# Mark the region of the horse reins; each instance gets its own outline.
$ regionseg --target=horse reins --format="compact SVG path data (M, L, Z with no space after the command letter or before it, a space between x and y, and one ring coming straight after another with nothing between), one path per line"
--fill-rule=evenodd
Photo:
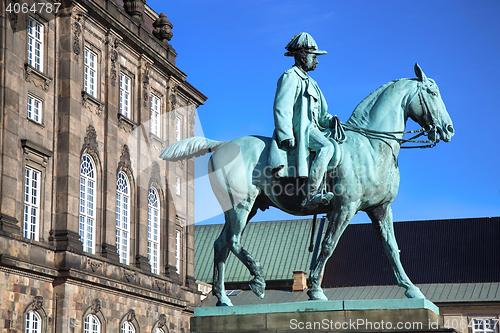
M356 132L362 134L371 136L380 139L389 139L399 141L402 149L423 148L433 148L437 143L430 140L414 140L417 138L427 133L428 133L434 129L433 125L429 125L429 130L426 130L423 128L415 130L405 131L392 131L394 132L378 131L374 130L360 127L345 123L340 122L340 126L348 130ZM433 120L427 103L423 95L422 90L422 86L420 85L416 93L409 99L408 106L417 95L419 97L419 101L424 110L426 118L429 117ZM409 134L412 133L419 133L409 139L398 139L393 136L399 134ZM405 143L412 143L427 144L429 145L409 146L401 146ZM337 128L338 124L336 120L335 125L335 133L337 133Z

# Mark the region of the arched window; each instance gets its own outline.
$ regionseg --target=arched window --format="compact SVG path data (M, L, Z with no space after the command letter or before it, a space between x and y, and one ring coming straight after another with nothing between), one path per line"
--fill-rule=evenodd
M80 239L83 244L83 251L95 254L95 219L96 211L95 213L96 201L96 174L94 160L88 155L84 155L82 158L80 174L80 201L79 224L79 229Z
M148 196L148 256L149 262L151 266L151 272L155 274L159 274L159 245L160 247L159 238L160 229L159 222L159 207L158 193L154 188L150 188Z
M100 333L101 331L101 324L97 316L93 314L89 314L85 319L84 324L84 333Z
M121 328L121 333L135 333L135 329L131 322L127 321L125 322L124 322Z
M25 333L41 333L42 331L42 320L39 314L35 311L30 311L26 314L25 327Z
M129 265L130 223L130 190L128 178L124 172L119 172L117 181L116 204L116 244L120 259L120 262Z

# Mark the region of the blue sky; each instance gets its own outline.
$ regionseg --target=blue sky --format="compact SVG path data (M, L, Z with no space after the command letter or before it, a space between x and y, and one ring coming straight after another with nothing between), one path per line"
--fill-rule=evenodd
M449 143L440 142L434 149L403 150L399 156L401 179L399 194L392 206L395 221L500 216L499 134L500 124L500 108L497 100L500 95L500 0L463 1L459 0L405 1L300 1L268 0L236 1L208 0L156 1L148 0L148 4L159 13L164 11L174 26L171 44L178 54L176 65L188 75L187 80L208 97L206 104L198 108L197 132L213 140L226 141L247 135L271 136L274 128L272 108L277 81L283 72L293 65L293 58L283 56L286 44L298 32L309 32L321 48L329 53L319 57L318 68L309 74L318 82L329 105L329 113L338 115L341 121L346 121L357 104L371 92L386 82L399 78L414 77L413 66L417 61L427 76L436 81L455 128L455 135ZM199 158L196 163L197 174L195 215L197 223L223 223L223 217L206 178L207 158ZM296 217L272 209L257 214L253 221L292 219ZM353 222L369 222L365 213L359 213ZM410 120L407 128L417 128Z

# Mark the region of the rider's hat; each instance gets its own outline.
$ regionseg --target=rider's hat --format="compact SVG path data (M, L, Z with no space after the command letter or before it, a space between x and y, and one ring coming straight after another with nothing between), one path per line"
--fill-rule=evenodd
M310 34L305 32L301 32L293 37L290 41L285 48L289 51L285 53L285 56L293 56L296 51L304 50L310 53L318 55L323 55L328 52L322 50L318 50L317 44Z

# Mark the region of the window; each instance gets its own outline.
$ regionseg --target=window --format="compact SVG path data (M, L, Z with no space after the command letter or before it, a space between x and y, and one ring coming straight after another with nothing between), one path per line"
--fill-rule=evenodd
M44 30L44 26L40 23L29 16L28 23L28 64L38 70L43 72L43 48Z
M25 333L41 333L42 331L42 321L40 316L37 312L33 311L29 311L26 315L25 326Z
M499 319L493 318L473 318L473 322L472 333L495 333L496 331L496 327L498 324Z
M89 49L85 47L84 58L84 91L93 97L97 97L97 87L96 83L97 79L97 54L93 52Z
M129 221L130 211L129 205L130 199L129 183L127 177L123 171L118 174L116 201L116 245L119 255L121 263L129 265L129 254L130 232L130 225Z
M176 176L176 184L175 191L177 195L181 195L181 181L180 177Z
M128 321L124 322L121 328L121 333L135 333L135 329L133 325Z
M151 188L149 191L148 200L148 256L149 262L151 266L151 272L155 274L159 274L159 232L160 234L159 225L159 202L157 193L155 189Z
M85 318L84 325L84 333L100 333L101 329L101 324L99 320L95 315L91 314L90 314Z
M83 251L94 254L95 252L95 211L96 199L95 197L96 181L95 167L92 158L88 155L84 155L81 162L80 179L80 201L79 224L79 229L80 239L83 244Z
M120 113L128 118L131 118L130 114L131 100L131 81L130 77L122 73L120 73Z
M160 328L156 328L154 332L155 333L164 333L164 331Z
M181 119L178 117L176 117L175 120L175 127L176 141L180 141L181 139Z
M26 166L25 175L24 209L24 237L38 241L39 239L39 231L40 199L40 188L41 174L42 173Z
M27 117L32 120L36 122L41 123L42 107L42 101L39 99L31 95L28 95L27 112Z
M181 245L181 232L178 230L176 230L175 241L175 265L177 274L180 274L180 265Z
M151 110L150 121L151 133L159 137L161 136L160 130L161 126L160 121L160 98L153 94L151 96Z

